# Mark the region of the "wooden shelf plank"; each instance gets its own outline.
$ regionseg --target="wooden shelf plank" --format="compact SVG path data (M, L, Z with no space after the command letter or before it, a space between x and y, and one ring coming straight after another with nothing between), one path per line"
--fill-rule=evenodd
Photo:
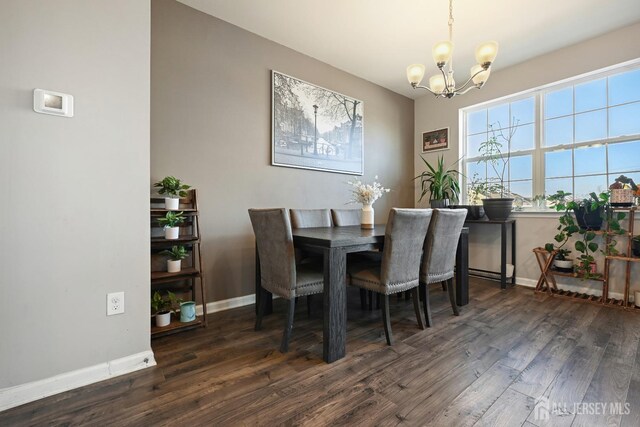
M634 262L640 262L640 257L636 257L616 256L608 255L607 254L606 259L615 260L613 259L618 260Z
M175 320L171 322L168 326L164 327L158 327L153 324L151 328L151 337L154 338L161 336L168 335L190 329L198 328L199 327L204 326L202 316L197 316L196 320L187 323L183 323Z
M150 208L150 214L153 216L162 216L166 215L167 212L183 212L183 214L188 215L197 215L198 213L197 209L191 208L187 208L176 210L169 210L162 208Z
M181 236L177 239L168 240L163 237L151 237L151 246L171 246L179 244L194 244L199 242L199 237L191 235L187 235L185 236Z
M187 267L176 273L171 273L164 271L157 271L151 272L151 282L156 283L186 279L194 277L200 277L200 272L196 268L192 267Z

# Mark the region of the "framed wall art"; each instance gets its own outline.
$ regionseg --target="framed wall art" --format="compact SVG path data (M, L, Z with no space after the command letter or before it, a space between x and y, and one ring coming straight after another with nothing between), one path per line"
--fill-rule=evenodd
M325 171L357 175L363 175L363 101L312 84L276 71L272 71L272 165Z
M449 135L449 127L445 128L427 132L423 132L422 137L422 153L424 153L432 151L445 150L449 148L448 133Z

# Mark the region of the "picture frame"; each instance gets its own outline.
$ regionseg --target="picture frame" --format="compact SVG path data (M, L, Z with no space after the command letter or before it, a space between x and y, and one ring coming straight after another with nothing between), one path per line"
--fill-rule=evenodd
M422 153L428 153L426 152L436 151L447 150L449 147L449 127L422 133Z
M364 111L363 102L349 96L324 88L294 77L272 70L272 165L354 175L364 175L364 152L363 133Z

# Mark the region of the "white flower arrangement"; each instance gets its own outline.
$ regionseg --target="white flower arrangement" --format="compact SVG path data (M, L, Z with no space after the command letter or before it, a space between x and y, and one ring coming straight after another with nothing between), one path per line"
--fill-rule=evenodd
M361 180L357 179L347 182L353 187L352 192L352 197L349 203L360 203L364 205L371 205L385 193L391 190L384 188L378 181L377 183L378 176L375 176L373 184L363 184Z

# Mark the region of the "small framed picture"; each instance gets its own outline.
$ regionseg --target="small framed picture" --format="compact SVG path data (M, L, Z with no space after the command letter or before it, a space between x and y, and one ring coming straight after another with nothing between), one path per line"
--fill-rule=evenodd
M427 132L423 132L422 137L422 153L433 151L442 150L448 149L448 139L449 127L445 128Z

